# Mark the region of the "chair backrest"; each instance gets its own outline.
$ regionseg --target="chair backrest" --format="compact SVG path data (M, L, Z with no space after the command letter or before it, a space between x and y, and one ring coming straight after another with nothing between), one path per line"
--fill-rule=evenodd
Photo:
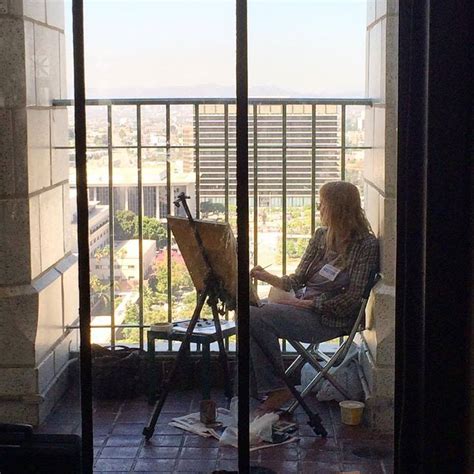
M372 270L369 275L368 281L361 298L358 314L350 332L340 349L334 354L337 355L335 366L343 361L356 334L364 329L365 329L365 311L370 294L372 289L382 276L375 270Z
M365 329L366 326L365 321L365 311L367 304L371 291L376 284L381 278L381 275L376 270L372 270L369 275L368 281L365 288L361 299L359 313L359 317L362 312L363 317L360 321L359 326L360 326L359 331Z

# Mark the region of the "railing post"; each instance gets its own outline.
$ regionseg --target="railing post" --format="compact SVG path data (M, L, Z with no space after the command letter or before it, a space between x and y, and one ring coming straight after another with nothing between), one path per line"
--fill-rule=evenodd
M108 126L107 130L108 142L108 186L109 210L109 259L110 297L111 330L111 346L115 347L115 277L114 254L115 235L114 234L114 209L113 166L113 149L112 116L112 105L107 105L107 120Z
M312 104L311 109L312 110L311 117L311 138L312 136L311 143L311 236L314 235L316 226L316 104Z
M200 217L200 123L199 104L195 104L194 107L195 134L195 186L196 206L196 210L195 214L197 219L201 218Z
M137 193L138 201L138 227L139 249L139 339L140 349L143 349L144 345L144 303L143 299L144 291L144 280L143 257L143 198L142 171L142 153L141 130L141 106L139 103L136 107L137 119L137 169L138 189Z
M253 264L254 266L258 264L258 194L258 107L256 103L253 106L253 194L254 192L253 201L254 214L253 225Z
M224 196L225 204L225 222L229 222L229 108L228 103L224 103L224 155L224 166L225 188L225 198Z
M341 180L345 181L346 175L345 171L346 165L345 161L346 143L346 105L343 103L341 113Z
M166 104L166 177L167 215L171 214L172 199L171 174L171 148L170 150L171 143L170 120L170 104ZM167 220L167 300L167 306L168 304L167 316L168 322L172 322L172 297L171 293L172 283L172 271L171 248L171 229ZM167 348L172 351L172 342L170 341Z

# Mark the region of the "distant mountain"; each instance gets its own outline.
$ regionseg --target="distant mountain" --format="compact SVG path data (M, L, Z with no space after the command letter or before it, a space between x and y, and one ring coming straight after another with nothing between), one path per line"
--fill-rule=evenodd
M123 88L116 88L112 86L104 88L87 88L87 98L188 98L200 98L204 97L223 98L235 97L235 86L231 85L207 84L202 84L191 87L183 86L172 86L156 88L131 87ZM258 97L291 98L314 97L329 97L334 98L353 97L363 97L364 95L358 90L341 92L335 91L328 91L324 90L308 92L291 90L271 85L257 85L255 86L249 86L249 97Z

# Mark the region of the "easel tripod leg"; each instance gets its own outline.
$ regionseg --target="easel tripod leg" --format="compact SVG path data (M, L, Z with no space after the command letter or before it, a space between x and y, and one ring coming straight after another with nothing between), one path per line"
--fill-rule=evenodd
M190 343L191 336L195 326L199 318L202 308L207 297L207 288L200 295L195 309L183 341L178 352L173 368L167 380L163 385L163 389L159 399L156 403L148 424L143 430L143 434L149 441L154 432L157 421L172 385L177 374L178 369L186 357Z
M293 395L306 413L309 419L308 423L312 428L316 435L320 435L323 437L327 437L327 432L323 425L320 417L317 413L313 413L307 404L286 375L283 369L276 362L264 344L261 344L258 338L251 329L251 336L272 366L274 371L282 378Z
M230 378L230 374L228 364L228 359L224 344L219 316L217 309L213 304L212 306L212 310L214 322L216 330L219 353L221 365L224 372L225 391L225 395L228 399L232 398L232 386Z

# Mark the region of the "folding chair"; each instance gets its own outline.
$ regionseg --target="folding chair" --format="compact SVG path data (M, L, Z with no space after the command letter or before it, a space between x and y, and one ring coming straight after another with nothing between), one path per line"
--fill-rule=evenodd
M323 378L330 382L346 399L350 399L350 395L346 391L328 371L334 366L340 365L344 360L357 332L362 331L365 327L365 311L367 303L371 290L380 278L380 276L377 272L373 271L369 274L369 279L362 295L358 315L350 332L345 339L339 346L335 353L330 357L319 350L319 344L311 344L305 348L300 341L290 340L287 341L292 345L299 355L286 371L284 375L289 376L306 362L307 362L319 372L304 389L300 394L303 399ZM286 411L289 413L293 413L299 404L299 400L294 400Z

